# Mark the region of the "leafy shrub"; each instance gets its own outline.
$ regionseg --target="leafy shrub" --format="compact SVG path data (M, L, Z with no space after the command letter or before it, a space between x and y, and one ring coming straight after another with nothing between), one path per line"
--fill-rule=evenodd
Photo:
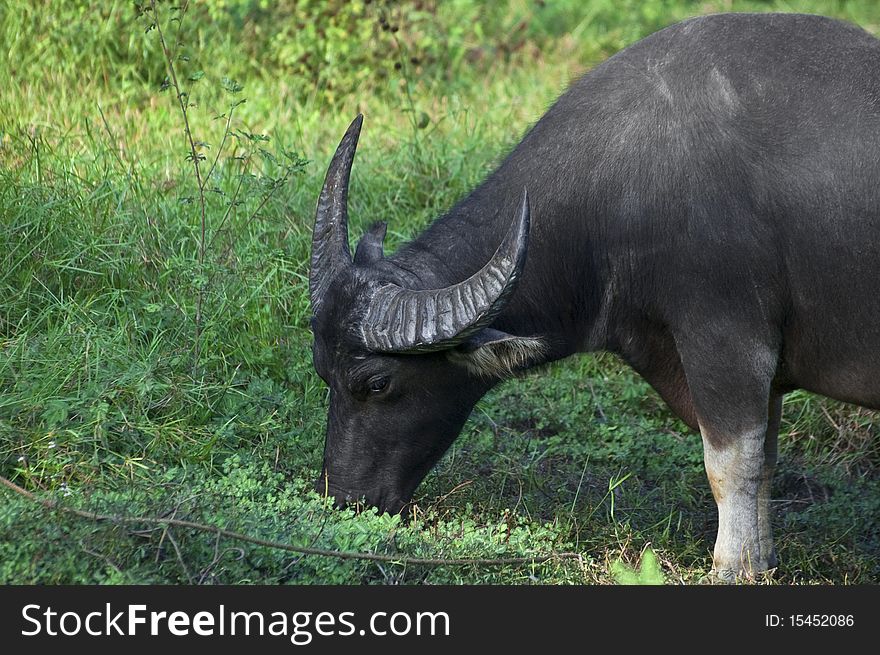
M539 580L542 575L577 575L577 564L554 562L522 567L428 567L298 554L215 536L211 532L133 524L95 523L13 497L0 506L0 583L76 584L150 582L342 584L419 582L452 583L474 575L484 582ZM213 475L173 468L154 481L152 490L140 485L58 496L63 502L99 513L133 516L172 516L284 543L342 551L368 551L401 557L460 558L518 554L539 554L563 548L566 543L552 525L538 525L505 513L493 522L466 517L442 518L430 512L411 524L373 511L334 511L301 480L290 480L264 463L233 456Z

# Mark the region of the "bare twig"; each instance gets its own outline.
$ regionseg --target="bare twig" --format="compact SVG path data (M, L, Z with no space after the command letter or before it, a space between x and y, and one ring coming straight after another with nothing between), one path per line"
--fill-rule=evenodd
M320 527L308 545L309 547L313 547L323 533L327 523L328 516L326 510L323 515ZM298 564L302 560L305 555L301 554L286 565L283 570L285 573L291 568Z
M226 122L221 142L217 150L213 161L205 177L206 182L210 179L224 149L227 140L230 133L230 128L233 115L237 104L233 102L230 106L228 114L226 118Z
M189 95L184 93L179 84L174 63L175 55L170 51L163 32L157 6L156 0L151 0L150 5L152 10L156 28L170 77L170 82L174 89L184 125L184 129L197 182L198 197L200 212L200 232L198 258L200 272L204 265L206 250L207 213L205 193L205 187L200 164L203 157L198 151L192 132L188 115ZM198 366L200 355L200 348L202 325L202 313L205 289L205 284L200 282L196 301L194 357L194 369ZM178 35L181 28L183 13L178 23Z
M193 579L183 558L182 554L176 541L173 536L170 525L165 525L157 548L156 559L158 563L161 554L162 542L167 538L172 545L182 570L187 579L189 584L193 584ZM171 519L175 518L180 507L185 501L180 501L171 514Z
M200 573L197 584L203 584L213 569L227 552L233 551L237 551L239 554L238 560L244 557L244 552L242 549L233 547L227 548L221 551L220 548L220 540L222 535L218 533L215 538L213 559Z
M178 545L173 536L169 525L166 529L166 534L169 541L170 541L175 552L179 563L187 579L189 584L193 585L193 578L188 569Z
M107 556L101 553L88 549L82 541L79 541L79 545L82 551L101 560L106 564L117 572L121 576L126 579L130 578L120 567Z
M181 519L152 517L137 517L100 514L68 507L52 500L39 498L0 475L0 484L28 499L49 509L59 511L93 521L121 524L141 524L183 527L214 534L256 545L295 553L347 560L359 560L396 563L402 565L439 566L501 566L532 565L554 560L576 560L583 565L585 560L579 552L553 552L531 556L487 558L422 558L378 553L342 551L312 547L295 546L281 542L254 537L218 527Z
M230 546L216 553L211 563L201 572L197 584L201 585L205 583L214 567L216 566L227 553L236 553L235 561L240 561L244 559L246 555L244 549L238 547Z
M248 218L243 227L249 227L251 223L255 220L266 204L274 195L281 184L273 184L269 191L266 192L257 207ZM222 261L228 256L234 245L234 241L229 241L219 259ZM225 224L228 215L228 211L211 241L211 246L217 237L224 229L223 224ZM285 182L288 176L285 176L284 180ZM236 200L233 197L233 202Z
M214 232L208 245L210 250L218 237L224 230L226 228L224 227L234 207L238 201L238 198L246 176L244 172L242 172L239 177L239 181L222 219Z

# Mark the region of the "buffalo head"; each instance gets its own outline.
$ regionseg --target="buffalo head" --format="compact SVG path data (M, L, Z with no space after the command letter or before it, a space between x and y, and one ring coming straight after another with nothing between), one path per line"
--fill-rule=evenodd
M423 277L383 256L384 223L364 234L352 259L348 243L347 199L350 174L362 121L359 115L348 129L331 161L317 205L309 281L314 339L313 358L315 369L331 390L322 476L317 483L318 490L333 496L339 505L362 498L384 511L399 512L410 499L416 487L457 436L473 406L489 388L508 373L529 363L541 350L540 339L512 336L489 327L508 301L523 270L529 235L529 207L527 195L492 258L475 264L476 273L465 279L433 286Z

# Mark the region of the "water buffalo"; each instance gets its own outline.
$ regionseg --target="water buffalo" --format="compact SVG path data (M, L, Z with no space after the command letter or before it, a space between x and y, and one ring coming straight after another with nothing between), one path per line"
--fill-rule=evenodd
M783 393L799 388L877 409L880 402L880 42L856 26L817 16L770 14L723 14L696 18L668 27L621 51L572 84L483 183L393 256L383 256L384 223L364 234L352 259L348 244L346 207L349 177L363 118L354 119L332 159L317 206L310 274L315 369L331 389L322 481L318 483L341 503L357 497L390 512L400 511L425 475L455 439L473 406L491 387L516 372L580 352L607 350L618 354L653 386L676 414L702 436L705 465L719 515L712 569L721 577L749 576L776 567L769 503Z

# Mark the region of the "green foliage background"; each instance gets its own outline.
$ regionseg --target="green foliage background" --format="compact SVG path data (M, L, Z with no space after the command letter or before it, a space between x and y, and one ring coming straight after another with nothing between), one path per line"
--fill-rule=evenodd
M486 557L576 550L585 558L523 567L418 567L293 556L186 531L86 523L0 491L0 581L7 583L605 583L634 581L699 582L709 568L716 518L702 468L701 445L638 377L609 356L582 356L505 385L483 400L453 448L418 491L416 519L408 524L368 511L331 512L309 488L320 466L327 393L311 367L307 267L313 208L329 156L349 120L360 110L367 117L352 185L352 233L379 219L390 222L389 246L397 247L475 185L575 76L643 36L689 15L720 11L805 11L842 17L880 34L880 5L872 0L739 1L531 0L320 1L210 0L191 2L179 32L172 3L159 3L160 16L183 55L176 62L193 106L189 118L208 164L221 152L207 184L208 252L199 260L200 220L192 168L156 36L134 2L5 0L0 6L0 80L0 474L46 497L97 511L191 519L294 544L427 557ZM875 583L880 575L880 452L877 414L796 392L786 399L781 464L774 489L781 583ZM194 316L201 289L205 308L200 357L193 363ZM222 140L231 104L240 102L230 123L235 135ZM643 551L656 556L636 576Z

